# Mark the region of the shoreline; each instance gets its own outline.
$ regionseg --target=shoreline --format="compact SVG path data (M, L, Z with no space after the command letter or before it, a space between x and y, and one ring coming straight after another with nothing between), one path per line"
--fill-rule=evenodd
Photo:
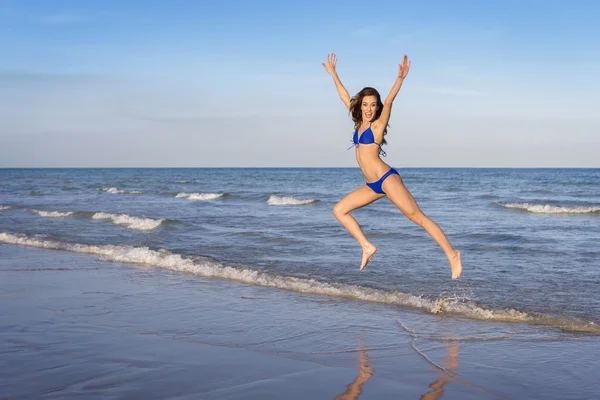
M92 396L113 397L237 399L246 398L359 398L439 398L482 399L515 398L571 399L593 397L596 384L591 366L598 357L600 340L596 337L548 333L546 329L499 323L483 323L458 317L447 318L382 305L308 295L185 274L138 265L134 266L99 260L84 254L0 244L0 297L6 317L2 321L0 371L6 378L0 386L1 398L88 398Z
M532 327L537 326L549 329L557 329L567 333L586 334L600 336L600 327L596 322L574 317L536 313L530 313L514 309L496 309L470 301L466 302L457 301L454 297L430 299L401 292L378 289L353 284L331 283L305 278L273 274L248 268L226 266L217 261L203 257L201 261L196 258L171 252L140 247L67 243L50 240L31 238L25 235L18 235L0 232L0 244L6 244L71 252L99 257L107 260L136 265L141 264L151 267L190 274L201 277L207 277L304 294L377 304L396 306L417 310L427 314L439 314L451 317L463 317L484 322L502 322L514 324L525 324Z

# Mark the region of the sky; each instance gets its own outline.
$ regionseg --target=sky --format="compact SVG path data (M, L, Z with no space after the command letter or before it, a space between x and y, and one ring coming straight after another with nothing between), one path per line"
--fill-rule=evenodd
M356 159L349 148L354 125L322 65L330 51L338 54L337 73L352 96L365 86L377 87L384 99L393 85L403 54L411 59L411 69L395 101L388 131L385 162L396 167L600 167L600 13L600 1L473 0L371 1L200 1L0 0L0 168L25 167L356 167Z

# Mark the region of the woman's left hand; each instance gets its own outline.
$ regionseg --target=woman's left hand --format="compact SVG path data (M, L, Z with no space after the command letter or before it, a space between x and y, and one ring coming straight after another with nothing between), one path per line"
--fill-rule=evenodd
M399 68L398 77L402 79L404 79L408 74L410 67L411 63L408 59L407 55L405 54L403 58L402 64L399 64Z

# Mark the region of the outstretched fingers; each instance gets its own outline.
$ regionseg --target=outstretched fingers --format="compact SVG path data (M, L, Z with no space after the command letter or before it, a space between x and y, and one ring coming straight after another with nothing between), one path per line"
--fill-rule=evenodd
M326 63L322 63L322 64L324 68L329 74L334 75L337 61L337 57L334 53L330 53L327 57Z
M399 64L399 76L404 79L407 75L409 71L411 63L406 54L403 56L403 60L401 64Z
M335 53L330 53L328 56L328 63L334 67L335 67L336 63L337 63L337 55L336 57Z

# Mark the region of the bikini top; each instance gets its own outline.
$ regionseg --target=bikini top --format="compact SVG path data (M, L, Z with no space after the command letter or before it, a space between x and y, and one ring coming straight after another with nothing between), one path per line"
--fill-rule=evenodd
M381 148L382 144L375 142L374 135L371 129L371 125L358 137L358 128L354 133L352 141L354 145L349 148L356 147L362 144L377 144L380 149L379 154L384 157L388 154Z

